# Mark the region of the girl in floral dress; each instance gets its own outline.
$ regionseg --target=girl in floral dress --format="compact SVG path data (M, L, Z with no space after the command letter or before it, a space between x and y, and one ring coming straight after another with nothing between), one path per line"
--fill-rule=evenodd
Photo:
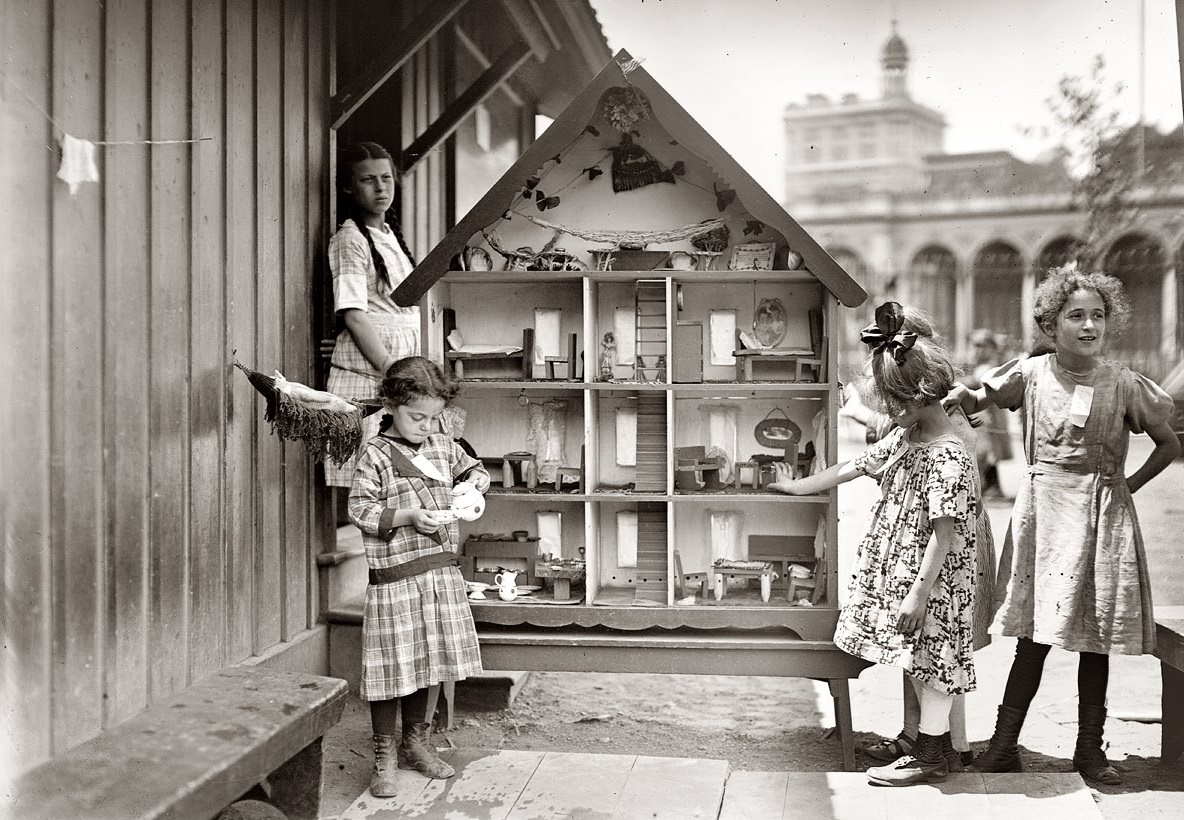
M876 309L876 324L864 329L862 338L871 348L873 394L898 427L855 459L795 481L781 471L773 488L794 495L815 493L867 474L880 478L881 496L872 509L872 522L859 547L856 570L835 632L834 643L846 652L877 663L897 666L909 673L922 707L919 731L911 752L888 765L868 769L869 780L876 785L903 786L944 780L949 771L947 756L954 756L948 727L953 697L975 689L972 630L975 568L975 473L971 459L940 402L953 385L956 371L946 354L932 342L903 329L903 309L891 301Z
M1130 312L1120 282L1112 277L1065 268L1052 271L1036 291L1034 314L1039 331L1056 346L1053 353L1012 361L985 374L982 388L972 391L960 384L947 399L971 413L991 405L1022 411L1027 475L1020 487L1000 561L996 589L1001 598L991 632L1018 638L1015 658L1008 678L990 747L977 758L974 768L986 772L1019 771L1018 737L1030 704L1038 688L1046 656L1053 645L1079 653L1079 721L1073 767L1087 778L1108 785L1121 784L1121 777L1101 751L1110 654L1149 654L1156 646L1147 564L1132 495L1174 460L1180 448L1168 422L1172 399L1149 379L1101 356L1107 330L1120 326ZM1130 434L1146 432L1157 445L1145 463L1127 478L1124 471Z
M988 513L982 501L981 479L973 490L976 507L976 566L974 596L973 647L976 652L991 643L991 636L988 630L994 611L993 607L996 561L994 538ZM915 743L920 719L920 704L908 672L902 672L903 727L897 736L879 739L861 749L866 756L877 761L890 762L910 752ZM886 414L869 408L863 402L859 392L867 386L851 384L846 392L846 400L840 412L865 425L867 443L872 444L880 440L896 426ZM950 717L951 741L956 755L947 754L947 763L951 772L961 772L974 761L966 729L966 697L960 694L954 699ZM946 409L954 430L974 462L982 431L976 430L960 406L951 406ZM904 305L902 328L939 344L933 322L926 313L912 306ZM980 464L976 464L976 478L981 478L983 472Z

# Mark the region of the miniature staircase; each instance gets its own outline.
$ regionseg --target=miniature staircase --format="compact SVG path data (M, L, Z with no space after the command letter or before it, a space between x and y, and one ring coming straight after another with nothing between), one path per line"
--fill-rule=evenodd
M637 399L636 465L634 483L634 490L642 492L667 493L667 427L665 397L663 393L642 393Z
M664 280L641 280L635 283L635 346L634 377L639 382L666 382L667 325L666 306L666 285Z
M638 532L635 598L665 604L667 600L667 529L665 504L661 502L641 502L637 504L638 522Z

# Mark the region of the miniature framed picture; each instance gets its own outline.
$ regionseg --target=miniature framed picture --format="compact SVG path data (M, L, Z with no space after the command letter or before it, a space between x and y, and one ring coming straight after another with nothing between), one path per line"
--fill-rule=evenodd
M772 270L775 247L775 243L748 243L734 246L729 264L729 270Z

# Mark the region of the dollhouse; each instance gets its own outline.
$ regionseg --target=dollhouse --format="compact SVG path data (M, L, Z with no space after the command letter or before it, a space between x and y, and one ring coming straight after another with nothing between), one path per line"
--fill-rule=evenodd
M548 629L569 649L582 641L564 630L591 627L635 632L716 630L727 635L774 631L823 652L780 674L802 674L845 683L863 667L829 645L838 611L836 494L790 497L768 489L773 464L781 461L797 472L822 469L835 458L838 388L833 334L840 310L862 304L865 291L625 52L620 52L397 289L396 301L423 306L424 348L462 380L463 436L495 475L483 518L465 525L465 542L479 554L463 564L479 579L502 567L525 573L529 589L515 601L475 600L472 608L480 629L528 629L532 648L546 650ZM548 665L519 646L518 668L584 668L554 653ZM490 551L487 545L513 542L514 532L529 534L516 550ZM493 263L466 270L466 259L489 257ZM831 647L826 671L812 666ZM732 673L769 674L738 667Z

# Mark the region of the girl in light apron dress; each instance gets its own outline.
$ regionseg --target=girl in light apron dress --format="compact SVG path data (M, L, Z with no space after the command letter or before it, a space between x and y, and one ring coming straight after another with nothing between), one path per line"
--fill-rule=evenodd
M1040 681L1044 662L1051 645L1079 653L1079 724L1073 762L1076 770L1095 782L1116 786L1122 779L1101 751L1110 655L1152 653L1155 639L1147 561L1131 495L1174 460L1180 447L1167 421L1173 404L1169 396L1151 381L1120 364L1102 359L1104 336L1127 318L1129 310L1120 282L1112 277L1065 268L1051 272L1036 292L1034 313L1038 328L1056 346L1053 353L1013 361L986 373L978 391L959 386L949 396L970 414L992 404L1022 413L1027 473L1019 489L995 584L999 600L991 632L1019 639L990 747L978 757L973 768L983 772L1021 771L1017 738ZM1157 445L1145 464L1129 476L1123 475L1130 433L1147 433Z

